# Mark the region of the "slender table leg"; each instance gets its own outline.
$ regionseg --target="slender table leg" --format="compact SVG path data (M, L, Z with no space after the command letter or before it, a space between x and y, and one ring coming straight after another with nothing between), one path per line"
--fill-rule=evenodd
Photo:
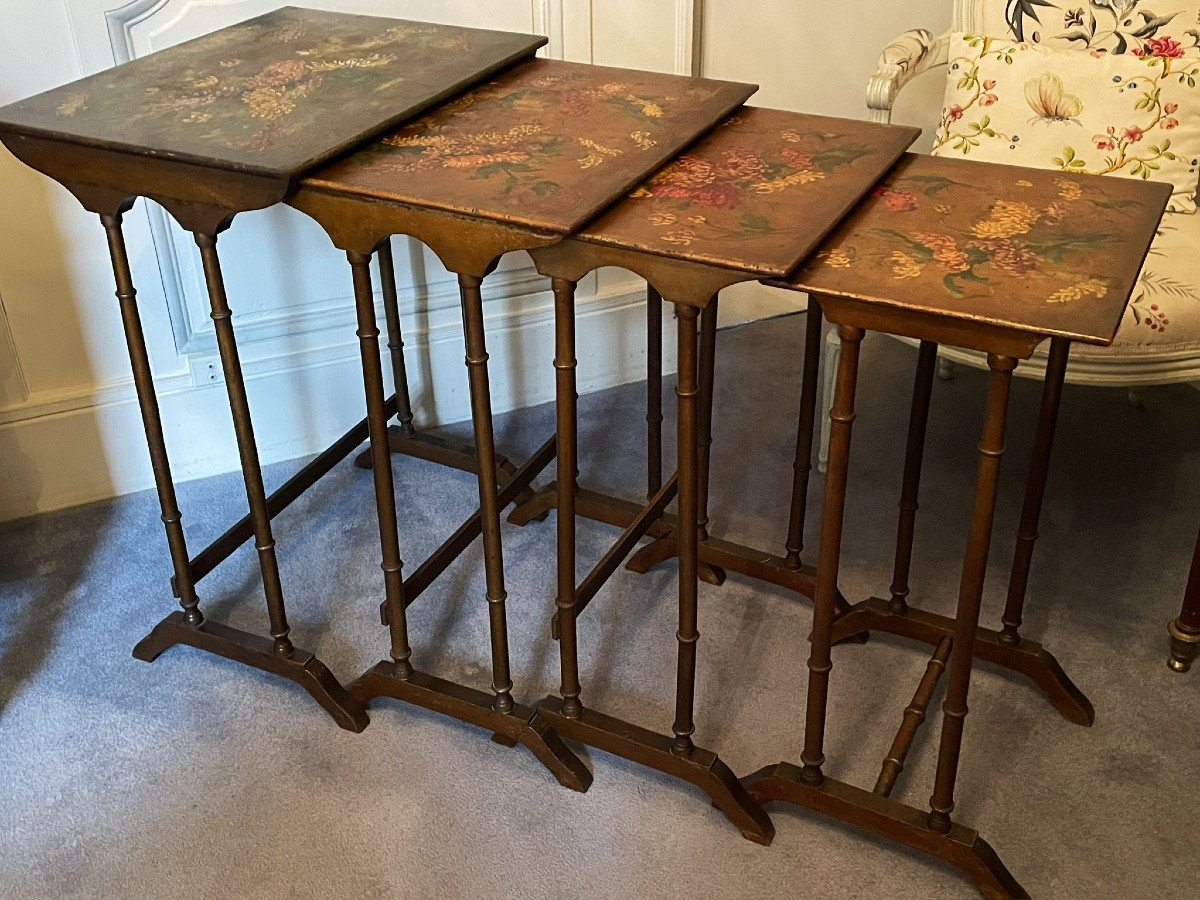
M975 644L993 527L1013 370L1017 360L992 354L988 358L990 374L985 421L981 443L974 504L962 574L956 619L957 623L949 662L947 694L943 706L943 720L933 795L930 800L929 828L944 834L950 831L955 785L959 762Z
M973 517L964 569L957 630L952 643L943 638L901 727L873 793L828 777L824 772L824 744L836 587L840 557L850 445L862 329L842 325L839 329L841 350L831 411L831 437L809 666L810 673L802 766L786 762L766 767L742 781L753 798L762 803L785 801L808 808L946 860L967 874L985 897L1028 897L988 844L976 832L950 820L975 635L991 533L1010 384L1015 360L991 356L992 374ZM951 655L951 673L931 812L924 812L889 798L891 791L948 649Z
M507 746L524 745L565 787L585 792L593 779L590 772L538 715L536 709L514 703L511 692L499 521L499 509L479 278L460 277L475 428L479 459L480 525L484 540L493 672L491 693L486 693L413 669L407 631L405 590L402 580L393 482L388 445L378 338L368 256L349 252L354 278L365 386L370 419L370 433L385 578L386 617L392 640L391 659L380 662L350 686L354 696L364 702L382 696L401 700L493 731L493 740Z
M382 371L379 353L379 332L373 304L369 256L352 252L347 254L353 273L360 348L369 427L369 435L381 547L387 617L391 641L391 674L401 680L409 680L413 673L409 638L393 476L389 448L386 441L387 427ZM401 384L397 377L397 398L399 402Z
M1176 672L1188 672L1200 648L1200 539L1198 539L1180 616L1172 622L1169 628L1172 654L1169 665Z
M580 702L576 621L578 592L575 583L575 553L574 514L577 509L575 490L566 476L573 471L572 461L561 458L572 455L577 430L574 367L574 326L564 321L573 311L574 283L556 278L556 387L560 454L556 496L558 511L558 590L557 611L562 682L562 697L549 697L539 706L539 713L564 737L613 753L700 786L749 840L768 845L774 837L774 827L759 805L751 799L727 765L712 752L693 745L698 605L697 588L698 536L695 524L698 520L697 405L697 308L677 303L679 360L678 399L679 470L677 476L680 522L692 523L683 529L679 556L680 574L676 714L671 738L584 707ZM654 511L676 482L670 482L640 514L643 518ZM600 565L609 574L616 567Z
M576 493L575 479L577 447L577 400L575 324L575 286L571 281L555 278L552 283L555 300L556 352L554 363L556 372L557 508L557 607L560 652L562 715L577 720L582 712L576 625Z
M820 359L820 349L823 327L823 315L820 305L815 298L810 297L806 314L805 344L802 385L792 494L785 562L788 569L797 570L801 569L809 483L811 473Z
M719 298L714 296L700 314L699 377L699 399L697 433L698 483L698 514L696 527L702 546L709 541L708 525L709 521L708 510L709 476L712 439L712 415L714 392L716 343ZM643 573L678 554L678 540L673 530L643 548L630 560L627 567L632 571ZM722 586L728 577L724 569L701 558L698 564L699 577L703 582L716 586Z
M306 689L344 729L361 731L369 721L361 705L352 698L314 655L294 648L290 637L269 512L244 381L216 246L216 236L197 232L194 236L200 250L237 441L267 607L272 640L268 650L257 637L214 623L204 623L197 629L170 617L159 624L133 651L136 657L150 662L174 643L190 644L294 680Z
M1037 528L1048 475L1051 450L1069 351L1069 342L1056 338L1051 344L1033 456L1010 581L1002 631L979 628L974 652L978 657L1029 677L1068 721L1088 727L1094 720L1094 707L1064 671L1055 657L1038 643L1019 636L1019 630ZM907 531L910 515L915 515L921 452L913 447L913 425L927 417L928 405L923 395L926 359L920 362L911 420L900 531L898 536L896 577L890 601L872 597L853 606L835 624L835 639L876 629L918 640L934 646L957 630L955 620L907 605L908 571L911 549L911 534Z
M393 251L390 239L381 244L377 252L389 350L395 391L398 424L388 431L390 452L421 459L465 472L476 473L478 464L475 448L463 443L419 431L414 427L410 391L404 352ZM508 478L514 477L517 467L504 456L496 455L497 472ZM372 455L369 449L355 459L356 466L365 469L372 466ZM515 502L521 503L532 498L532 491L525 489L518 494Z
M662 297L654 288L648 286L647 293L647 452L647 498L653 497L662 488L662 424L663 420L662 399Z
M183 623L196 628L204 623L192 574L182 520L174 486L151 369L122 229L122 214L101 216L107 235L126 341L155 481L165 531L173 567L175 588L180 600Z
M900 513L897 535L894 571L889 609L898 614L908 613L907 598L910 592L909 581L914 540L916 515L919 508L919 492L931 398L938 353L938 344L922 340L919 351L918 363L913 392L900 505Z
M1000 641L1011 646L1018 646L1022 640L1019 631L1023 618L1023 611L1034 548L1038 535L1038 525L1048 477L1054 439L1071 343L1061 338L1054 338L1051 342L1035 439L1034 449L1018 533L1013 565L1011 571Z
M387 332L387 342L391 363L399 426L401 434L411 437L416 433L412 423L414 417L412 409L398 306L398 298L392 244L390 237L381 244L377 252Z
M494 710L507 713L513 706L510 671L502 545L490 393L480 278L459 276L466 347L466 363L468 368L476 449L479 465L478 478L492 655Z

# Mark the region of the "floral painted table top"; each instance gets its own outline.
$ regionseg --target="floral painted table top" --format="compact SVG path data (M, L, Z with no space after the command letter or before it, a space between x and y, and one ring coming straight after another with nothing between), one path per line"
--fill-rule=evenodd
M546 40L540 37L287 7L1 108L0 134L26 134L251 173L290 178L432 106L515 61L533 54Z
M792 271L895 163L920 134L919 129L816 116L748 106L722 122L709 136L636 188L630 196L578 235L581 240L749 272L762 277L783 277Z
M806 266L779 286L868 301L951 318L1103 345L1112 342L1170 194L1170 184L1061 173L971 161L909 154L856 212L844 221Z
M560 234L571 233L742 104L757 88L752 85L540 59L520 64L367 147L303 179L301 188L460 213Z

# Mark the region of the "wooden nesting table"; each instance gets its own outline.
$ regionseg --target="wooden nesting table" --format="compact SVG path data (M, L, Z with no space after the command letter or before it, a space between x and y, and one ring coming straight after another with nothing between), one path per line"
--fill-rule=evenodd
M947 860L965 872L986 897L1027 896L985 840L951 818L974 657L991 658L999 637L978 627L996 500L1013 370L1049 337L1052 370L1064 369L1072 341L1108 345L1113 339L1169 196L1170 185L1054 173L909 155L861 207L844 222L807 265L779 286L810 292L838 328L842 350L836 377L830 456L823 511L803 750L799 765L788 762L766 767L745 780L746 789L760 802L790 801ZM918 612L905 604L906 582L889 607L861 606L838 621L835 608L860 342L868 329L922 340L920 383L930 377L938 342L988 353L990 374L976 485L955 618L948 619ZM935 653L889 750L874 790L860 789L825 775L824 741L832 642L862 628L882 628L936 645ZM949 672L934 788L926 811L889 798L946 665ZM902 509L897 555L898 571L907 572L915 507ZM910 441L905 494L913 495L922 441ZM1053 419L1043 409L1042 423L1052 437Z
M252 421L216 244L237 213L273 206L288 194L301 174L536 51L546 38L287 7L0 109L0 140L17 158L59 182L101 219L107 235L126 338L174 572L173 588L183 607L160 622L134 649L134 655L149 662L173 644L187 644L293 680L303 686L344 728L360 732L369 721L361 705L347 693L318 658L292 645L270 521L367 438L365 419L270 497L264 489ZM194 558L188 553L122 230L122 218L139 195L156 201L195 237L201 256L247 492L250 514ZM270 624L269 639L204 618L195 585L251 537L256 546ZM398 409L395 397L388 402L389 415Z
M771 821L717 755L694 744L694 705L698 638L698 581L703 532L718 293L730 285L791 272L917 138L918 130L744 107L686 153L638 187L626 200L571 238L530 252L540 272L552 278L556 307L558 470L552 498L557 511L558 553L556 632L560 641L561 696L544 699L538 712L562 735L688 781L705 791L749 840L769 845L775 833ZM575 289L585 274L604 266L621 267L642 276L675 311L678 320L677 471L655 490L643 507L592 492L583 504L576 476ZM577 647L577 617L645 535L664 522L664 510L678 495L678 517L666 533L679 566L679 619L674 723L670 737L583 706ZM576 584L575 526L577 514L625 528L622 534L581 583ZM734 560L760 561L768 555L738 547L727 553ZM702 318L703 351L698 351L697 320Z
M549 246L562 240L738 107L755 91L755 86L538 59L525 62L382 139L304 179L288 202L317 220L348 258L354 279L385 578L383 620L390 630L390 656L356 681L349 690L360 703L386 695L491 729L500 743L526 745L565 786L583 791L592 775L547 725L535 708L519 704L512 697L500 515L557 456L573 460L573 449L564 452L562 431L548 439L521 468L500 481L496 468L481 285L505 253ZM394 234L406 234L428 245L459 280L478 467L479 510L405 580L402 570L380 360L369 263L371 253ZM492 690L484 691L450 682L412 667L406 610L469 545L482 536L491 644Z

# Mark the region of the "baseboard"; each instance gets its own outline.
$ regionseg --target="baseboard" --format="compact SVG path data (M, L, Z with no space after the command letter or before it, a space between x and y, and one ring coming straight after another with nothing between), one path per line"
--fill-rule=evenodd
M7 520L152 488L153 480L131 382L97 389L39 396L6 411L0 425L0 520ZM365 415L357 340L246 362L246 376L261 458L264 464L316 454ZM500 413L553 400L553 305L547 290L488 304L487 325L494 412ZM172 375L158 381L159 398L175 480L184 481L236 470L238 458L223 384L195 386L190 375ZM590 392L645 378L644 294L636 282L626 281L578 304L579 391ZM453 309L405 317L406 359L418 421L427 425L466 421L470 415L461 328ZM674 371L673 340L664 341L665 367Z

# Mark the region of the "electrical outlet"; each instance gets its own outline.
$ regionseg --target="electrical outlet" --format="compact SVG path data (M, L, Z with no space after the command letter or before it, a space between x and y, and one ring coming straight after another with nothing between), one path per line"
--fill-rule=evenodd
M213 355L211 356L199 356L191 358L191 373L193 385L197 387L212 385L223 384L225 380L221 362L219 356Z

